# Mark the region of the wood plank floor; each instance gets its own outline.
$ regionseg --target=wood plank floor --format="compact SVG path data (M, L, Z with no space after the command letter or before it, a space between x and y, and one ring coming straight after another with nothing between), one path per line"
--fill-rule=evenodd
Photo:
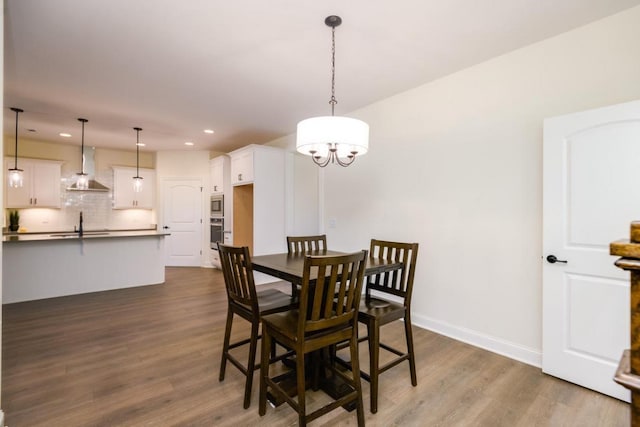
M226 298L222 276L218 270L194 268L167 268L166 284L7 305L3 306L2 385L2 406L9 427L64 426L286 426L298 424L295 414L286 404L276 409L268 407L266 417L258 416L258 376L254 378L252 405L246 411L242 407L244 377L230 364L227 368L227 379L220 384L218 375L226 309ZM415 327L418 374L418 387L411 387L407 365L397 367L381 376L378 414L369 413L369 385L363 380L364 401L368 426L629 426L629 405L619 401L545 375L538 369ZM313 422L318 426L347 426L356 424L355 414L337 410ZM398 323L383 327L383 333L389 342L402 342L402 324ZM248 333L246 322L238 319L234 325L236 337ZM361 345L361 365L368 364L366 346ZM324 398L321 392L312 394L312 401L321 402Z

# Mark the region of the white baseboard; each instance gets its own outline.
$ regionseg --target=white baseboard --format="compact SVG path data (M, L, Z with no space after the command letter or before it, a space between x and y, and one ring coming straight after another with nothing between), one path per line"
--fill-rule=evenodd
M536 367L541 367L542 359L541 351L478 332L470 329L460 327L438 320L424 316L412 314L412 323L417 326L454 339L513 359Z

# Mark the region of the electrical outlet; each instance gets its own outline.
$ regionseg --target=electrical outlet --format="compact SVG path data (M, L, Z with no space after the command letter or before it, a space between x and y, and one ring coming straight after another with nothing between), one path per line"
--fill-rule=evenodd
M333 218L328 220L328 224L329 228L336 228L336 219Z

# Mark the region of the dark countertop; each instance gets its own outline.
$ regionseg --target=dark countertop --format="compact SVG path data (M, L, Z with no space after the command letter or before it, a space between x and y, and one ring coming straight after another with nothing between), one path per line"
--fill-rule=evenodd
M159 231L155 229L146 229L144 230L116 230L110 231L106 230L94 231L85 231L81 237L78 233L73 231L65 232L31 233L3 233L3 243L38 241L65 241L74 240L114 238L133 237L151 237L155 236L160 237L170 235L170 233L163 231Z

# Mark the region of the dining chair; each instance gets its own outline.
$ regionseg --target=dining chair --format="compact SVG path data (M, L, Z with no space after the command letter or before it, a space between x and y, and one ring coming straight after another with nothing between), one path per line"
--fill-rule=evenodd
M285 312L266 315L262 316L263 334L261 354L261 363L259 413L262 417L266 413L267 393L270 389L273 398L285 401L298 413L299 425L304 426L309 422L341 406L355 403L357 412L357 421L359 426L364 426L364 415L358 358L357 319L367 255L367 250L356 253L333 256L309 256L305 258L299 308ZM314 384L318 383L319 364L327 368L349 385L348 393L307 414L306 394L305 355L318 356L318 351L348 340L352 362L352 371L350 375L337 369L329 360L318 357L313 365L314 377ZM295 355L295 370L271 377L269 359L271 348L275 342L279 343L292 350ZM295 374L297 400L293 398L281 384L285 380ZM327 279L319 279L312 285L314 277Z
M297 306L295 298L275 289L269 289L261 291L256 290L250 256L248 247L234 247L218 243L218 247L228 300L227 316L220 369L219 382L225 379L226 364L228 360L246 376L244 399L244 409L250 406L253 372L261 367L255 363L257 348L257 340L261 338L259 331L261 315L287 310ZM234 314L246 320L251 323L250 337L231 343L230 340ZM229 350L249 344L249 353L247 365L240 362ZM275 361L275 346L271 355Z
M417 386L417 381L410 308L418 249L418 243L401 243L372 239L370 246L370 256L376 258L403 263L403 267L399 270L368 276L366 280L365 296L361 299L358 318L360 322L366 325L367 331L367 336L359 338L359 342L368 341L370 360L369 373L362 371L361 376L370 383L370 408L372 413L377 413L378 401L379 375L404 361L408 361L412 386ZM380 327L403 318L407 351L403 351L381 342L380 337ZM392 353L396 356L383 366L379 366L379 360L380 348ZM385 295L393 298L384 298Z
M327 250L326 235L295 236L287 236L287 248L289 254L304 255L308 254L313 255L317 255ZM298 292L298 287L295 283L291 283L291 294L295 296Z
M293 254L307 254L314 252L326 251L327 247L326 239L326 235L313 235L311 236L287 236L287 241L288 253Z

